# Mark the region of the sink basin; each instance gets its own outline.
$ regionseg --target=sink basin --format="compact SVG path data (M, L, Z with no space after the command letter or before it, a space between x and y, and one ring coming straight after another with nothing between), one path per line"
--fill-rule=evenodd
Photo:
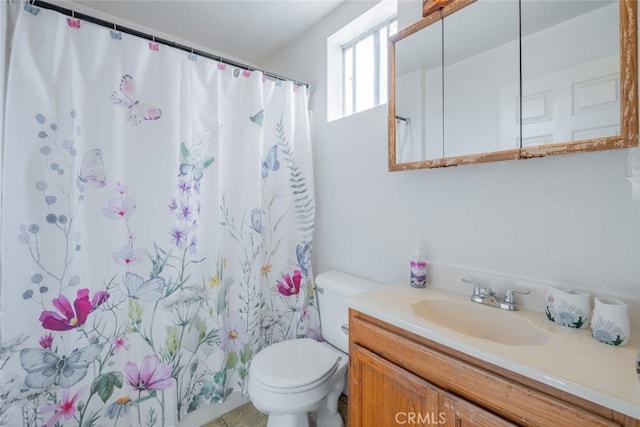
M442 299L428 299L413 303L411 307L414 314L435 325L449 329L468 336L492 341L501 344L517 346L543 346L549 337L548 333L538 328L525 319L519 317L516 313L471 302Z

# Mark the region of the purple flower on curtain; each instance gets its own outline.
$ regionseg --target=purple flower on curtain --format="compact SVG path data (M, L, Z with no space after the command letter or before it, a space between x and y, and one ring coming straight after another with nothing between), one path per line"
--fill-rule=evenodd
M49 334L43 336L39 339L39 343L42 348L45 349L50 349L53 343L53 337L51 333L47 333Z
M192 216L192 212L190 207L188 204L186 205L181 206L177 214L178 219L186 220L190 220Z
M143 262L146 253L142 250L132 248L129 246L123 246L119 252L113 253L113 258L116 263L120 265L127 266L137 265Z
M190 241L189 248L190 254L196 254L197 250L197 236L195 235L191 237L191 243Z
M310 327L306 329L306 333L307 337L312 339L316 341L322 341L324 340L322 335L319 330Z
M172 199L170 204L168 205L169 211L169 213L171 213L175 212L178 207L177 200L176 202L175 198L173 199Z
M280 294L285 296L289 296L297 294L300 292L300 288L302 277L300 270L295 270L292 277L288 274L283 274L282 277L283 281L277 281L277 288Z
M177 227L173 227L173 228L170 234L170 240L172 244L179 248L184 248L186 241L186 235L187 233L183 230Z
M180 180L178 184L178 188L180 189L183 194L190 194L191 188L192 188L190 184L186 181L184 180Z
M64 295L60 295L52 300L52 304L59 310L61 314L51 311L43 311L40 316L39 319L45 329L59 331L67 331L84 325L89 314L106 301L110 295L104 291L100 291L95 294L92 300L89 299L89 289L84 288L77 291L77 295L72 307L70 302Z
M144 357L139 370L135 363L131 362L126 362L123 369L128 383L138 391L151 390L164 390L170 388L174 382L171 376L171 368L167 365L161 362L156 355L149 355Z
M301 314L300 319L302 323L304 331L304 334L308 337L317 341L324 341L320 330L315 328L316 324L314 318L309 307L306 307L301 310Z
M134 199L130 197L126 197L124 198L112 198L107 202L107 207L103 209L103 214L111 219L122 220L120 219L126 220L135 212L136 208L136 203Z
M62 419L68 420L75 416L76 412L76 404L80 395L84 393L87 390L88 386L81 386L78 390L72 397L69 397L69 389L62 390L61 401L57 404L43 406L40 412L45 413L56 410L57 411L48 421L44 427L51 427L57 424Z

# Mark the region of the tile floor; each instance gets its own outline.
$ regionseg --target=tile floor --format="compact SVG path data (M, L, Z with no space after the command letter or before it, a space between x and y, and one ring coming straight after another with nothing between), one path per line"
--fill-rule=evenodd
M267 424L267 416L256 410L250 402L230 412L225 414L221 417L206 424L201 427L265 427ZM339 400L338 409L345 423L345 427L348 427L347 420L347 406L348 398L343 393Z

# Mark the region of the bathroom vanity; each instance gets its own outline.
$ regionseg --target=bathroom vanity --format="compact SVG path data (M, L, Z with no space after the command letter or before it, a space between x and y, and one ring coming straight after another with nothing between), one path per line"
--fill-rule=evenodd
M352 298L349 322L350 352L349 379L349 427L411 425L500 426L515 425L550 426L640 426L640 383L636 376L633 362L638 349L637 335L627 348L607 346L594 341L588 331L560 327L545 320L542 313L524 310L514 313L486 307L474 314L477 304L465 301L465 297L431 289L423 292L394 286ZM421 303L430 299L459 309L461 304L469 304L469 330L450 330L422 317ZM502 342L497 342L489 332L485 339L471 324L479 322L474 317L479 313L495 320L503 316L503 325L494 325L499 330L509 324L529 323L541 333L532 344L513 341L507 328ZM525 338L531 332L523 331Z

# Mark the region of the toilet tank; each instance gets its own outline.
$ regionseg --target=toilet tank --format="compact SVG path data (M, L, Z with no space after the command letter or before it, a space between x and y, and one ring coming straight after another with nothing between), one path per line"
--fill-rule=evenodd
M337 271L328 271L320 274L316 277L315 282L317 293L321 327L323 337L327 342L345 353L348 353L348 306L344 300L347 297L378 288L383 284Z

